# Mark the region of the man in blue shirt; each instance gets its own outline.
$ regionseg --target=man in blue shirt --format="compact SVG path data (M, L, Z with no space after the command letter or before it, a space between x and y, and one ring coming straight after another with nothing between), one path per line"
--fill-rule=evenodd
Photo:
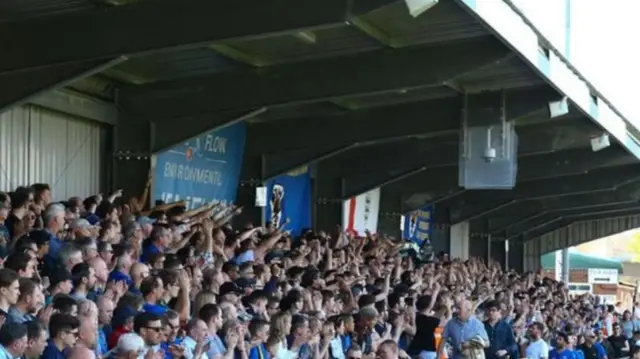
M255 318L250 321L248 328L251 338L250 342L254 345L249 349L248 359L270 359L270 355L265 345L269 335L270 326L268 321L259 318Z
M49 237L49 251L44 259L46 270L51 271L56 267L58 255L63 246L64 242L58 237L58 233L64 230L65 218L65 207L58 203L53 203L48 206L43 213L44 231L48 233Z
M163 298L164 292L164 288L162 280L159 276L151 276L144 279L141 284L140 289L144 298L145 302L142 309L146 312L149 312L159 316L163 316L168 309L166 306L159 304L159 300Z
M556 338L556 342L555 349L552 349L549 353L549 359L577 359L576 353L568 348L569 340L569 336L565 333L557 333Z
M489 340L490 344L489 348L485 348L485 355L487 359L501 359L508 355L512 358L518 358L518 347L516 343L512 326L503 319L500 310L498 301L490 301L485 306L485 310L488 315L488 319L484 324Z
M444 352L444 343L451 342L453 349L453 356L449 357L452 359L460 359L462 351L470 347L470 340L474 338L481 338L486 346L490 343L483 323L473 315L473 306L471 302L467 300L462 300L457 304L458 310L456 317L449 321L445 327L438 350L438 356Z
M578 348L584 353L584 359L607 359L606 353L604 349L600 344L596 342L597 338L595 334L592 332L585 335L585 343Z
M79 326L80 324L77 318L67 314L53 314L50 319L49 328L50 338L48 344L43 353L41 359L64 359L65 357L64 351L75 346L79 333Z
M165 227L161 226L157 226L152 229L151 235L147 242L143 244L144 246L142 255L140 261L144 263L148 263L152 255L159 253L164 253L165 248L169 245L171 238L171 233L169 229Z
M27 326L22 323L5 323L0 330L0 359L12 359L21 357L24 353L27 341Z

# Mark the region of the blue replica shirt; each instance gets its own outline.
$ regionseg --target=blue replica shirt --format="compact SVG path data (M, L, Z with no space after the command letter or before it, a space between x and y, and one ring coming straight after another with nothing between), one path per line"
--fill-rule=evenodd
M549 359L579 359L575 351L568 349L564 348L566 349L560 350L554 349L549 352Z

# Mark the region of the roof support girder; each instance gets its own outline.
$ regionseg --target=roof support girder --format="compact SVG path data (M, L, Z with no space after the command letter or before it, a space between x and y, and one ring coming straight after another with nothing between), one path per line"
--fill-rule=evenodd
M353 17L392 3L397 0L324 0L321 6L311 6L306 2L294 0L282 0L275 2L266 2L258 0L232 1L188 0L182 1L147 0L121 6L86 10L16 22L0 23L0 48L4 50L0 61L0 73L71 63L178 48L197 47L220 41L241 38L251 38L303 29L342 26Z
M618 187L640 179L640 165L629 165L603 169L597 169L591 172L563 177L555 177L518 183L513 190L470 190L440 203L437 205L446 208L450 208L452 212L451 219L455 223L465 220L472 220L477 218L490 216L494 212L506 206L516 206L523 201L538 199L550 199L572 195L589 194L597 192L608 192Z
M320 101L370 93L379 93L420 87L441 86L444 82L501 60L512 55L511 51L496 39L488 36L474 41L421 47L410 47L398 49L387 49L291 64L276 65L261 69L251 69L173 81L126 87L122 89L120 98L123 105L139 114L155 118L176 118L200 114L263 107L280 106Z
M627 201L623 203L611 203L593 207L585 208L572 208L555 211L545 212L541 212L524 220L518 222L501 230L494 231L494 235L498 238L507 239L511 239L522 234L530 232L559 218L576 220L575 219L585 220L589 218L601 218L631 211L640 212L640 205L629 204Z
M520 157L518 167L518 183L538 179L558 177L585 173L596 168L629 164L636 162L635 158L620 147L613 147L603 151L593 153L590 149L578 149ZM451 193L451 189L458 189L458 173L457 162L447 162L449 166L440 168L436 167L440 160L448 155L439 151L437 157L432 162L428 162L412 170L423 169L422 171L392 184L385 190L397 193L401 193L403 198L407 198L414 194L430 192ZM398 175L397 171L387 171L351 176L344 179L347 196L364 192L379 185ZM483 209L469 209L470 211L459 218L466 218L476 216L482 213ZM429 203L420 203L418 207L424 205Z
M497 223L489 218L489 231L496 234L502 231L507 239L528 231L530 227L544 224L546 219L560 217L571 217L590 212L614 211L622 209L640 206L640 181L636 180L621 185L612 190L583 194L571 194L564 196L539 200L523 201L519 204L503 206L490 215L499 218L502 224L508 219L502 217L508 217L512 222L502 228L497 228Z
M367 164L373 162L367 159L373 158L377 164L376 169L384 168L383 163L396 164L399 158L409 157L414 160L432 157L426 151L439 150L433 146L436 137L446 136L452 139L455 147L460 129L460 113L462 106L459 98L448 98L421 102L377 109L361 110L339 115L307 119L293 119L252 124L249 131L248 152L266 153L266 176L270 177L303 165L334 157L347 159L356 165L339 166L347 172L355 170L366 173ZM545 87L505 92L506 116L510 121L542 109L557 96L555 90ZM458 154L449 150L450 145L446 151L437 151L445 156L441 159L457 160L457 155L453 158L448 154ZM478 103L489 95L503 97L502 91L480 95ZM403 146L406 142L414 149L403 153L391 149L407 150Z
M75 63L58 65L48 68L42 68L25 71L9 73L0 73L0 112L7 110L11 107L24 103L42 93L59 88L81 77L88 76L106 69L126 59L122 57L105 60L91 60ZM5 53L3 50L3 57Z
M553 219L550 218L547 222L530 229L522 234L521 239L524 241L532 240L553 231L570 225L576 222L594 220L613 217L621 217L640 214L640 207L634 206L626 209L611 211L602 211L596 210L592 211L588 211L570 216L557 217Z

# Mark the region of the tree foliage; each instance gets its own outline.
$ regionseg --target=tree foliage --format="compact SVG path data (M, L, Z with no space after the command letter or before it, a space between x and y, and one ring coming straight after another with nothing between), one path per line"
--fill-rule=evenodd
M630 255L632 263L633 262L640 262L640 233L635 233L629 241L627 245L628 254Z

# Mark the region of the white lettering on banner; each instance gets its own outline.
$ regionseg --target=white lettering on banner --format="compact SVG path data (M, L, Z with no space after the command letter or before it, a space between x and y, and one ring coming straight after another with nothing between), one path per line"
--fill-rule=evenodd
M217 186L222 186L222 174L217 171L213 171L205 169L192 167L187 165L166 162L164 170L164 178L174 178L178 180L182 180L195 182L205 184L209 184Z
M161 195L162 202L169 203L177 202L183 200L186 202L186 206L187 210L195 209L206 205L220 202L224 205L228 205L226 200L220 200L216 198L209 200L205 198L199 197L194 197L188 196L182 199L179 194L163 192Z
M226 138L214 136L210 134L206 136L205 143L204 147L205 151L217 153L226 154L227 140Z

